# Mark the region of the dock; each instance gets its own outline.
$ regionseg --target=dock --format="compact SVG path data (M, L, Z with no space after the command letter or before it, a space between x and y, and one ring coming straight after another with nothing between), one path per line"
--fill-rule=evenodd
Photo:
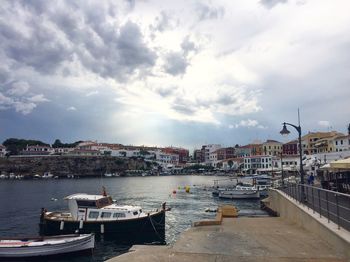
M228 210L228 216L221 210L218 214L215 220L208 220L196 223L188 230L182 233L177 241L171 246L133 246L129 252L111 259L107 262L146 261L188 261L193 262L202 261L215 262L242 261L246 262L253 261L276 261L321 262L325 261L342 262L350 262L350 232L346 230L341 230L338 236L316 230L314 226L309 230L303 226L288 219L283 214L279 217L237 217L235 212ZM283 193L276 191L279 196L279 202L284 197ZM284 201L291 202L288 204L294 204L292 200L285 197Z

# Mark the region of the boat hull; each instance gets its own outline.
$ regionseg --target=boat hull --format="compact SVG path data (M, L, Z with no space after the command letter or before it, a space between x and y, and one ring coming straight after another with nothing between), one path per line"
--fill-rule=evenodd
M153 213L148 216L133 219L129 219L112 221L84 221L81 225L80 221L53 219L45 216L40 224L40 231L41 235L51 235L70 234L78 232L82 234L95 233L97 238L102 237L109 239L119 240L120 243L131 244L136 244L151 243L155 242L165 244L165 209L157 212Z
M240 191L239 190L235 190L231 191L219 192L219 198L226 199L258 199L260 198L260 194L259 191L254 191L244 190Z
M24 244L20 246L5 246L0 246L0 258L22 258L37 257L57 255L72 253L78 252L86 250L93 249L95 240L93 234L82 237L78 237L70 239L56 243L48 241L42 245L38 244L35 246L31 246L22 241Z

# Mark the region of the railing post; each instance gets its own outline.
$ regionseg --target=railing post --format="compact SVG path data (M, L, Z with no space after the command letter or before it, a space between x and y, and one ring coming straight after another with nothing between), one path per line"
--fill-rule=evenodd
M311 188L312 192L312 205L313 213L315 213L314 199L314 192L313 188Z
M320 219L321 217L321 211L322 213L321 204L320 191L318 188L318 192L319 204L319 209Z
M328 193L328 191L326 191L326 192L326 198L327 212L328 224L330 222L329 209Z
M337 193L336 195L335 193L336 205L337 219L338 229L340 229L339 213L339 208L338 197Z
M308 187L306 187L306 198L308 202ZM308 207L310 206L306 205L308 209L310 208Z

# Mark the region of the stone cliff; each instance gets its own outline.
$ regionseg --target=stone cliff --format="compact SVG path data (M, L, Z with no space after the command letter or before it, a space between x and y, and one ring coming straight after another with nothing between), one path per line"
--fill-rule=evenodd
M7 174L12 173L16 175L23 175L28 176L36 174L42 175L46 172L50 172L56 176L61 176L74 175L82 177L85 176L100 176L106 173L117 173L124 175L126 170L149 170L152 164L141 159L127 158L122 158L107 156L38 156L36 157L20 157L0 158L0 172Z

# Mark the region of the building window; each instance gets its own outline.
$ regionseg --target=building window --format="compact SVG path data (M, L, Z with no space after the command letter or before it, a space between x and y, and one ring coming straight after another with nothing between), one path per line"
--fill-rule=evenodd
M341 145L343 145L343 140L339 141L341 142Z

